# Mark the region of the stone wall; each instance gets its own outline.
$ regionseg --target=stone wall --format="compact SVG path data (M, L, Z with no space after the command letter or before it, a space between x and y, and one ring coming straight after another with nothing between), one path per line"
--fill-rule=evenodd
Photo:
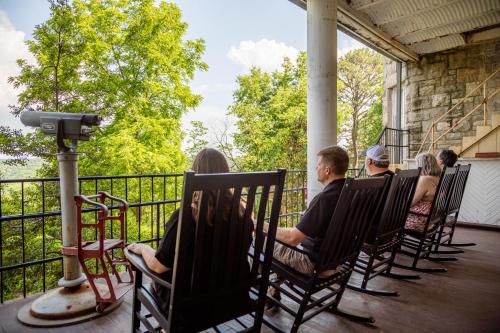
M422 56L420 61L403 64L402 77L402 127L410 130L410 157L414 157L419 148L423 138L434 120L447 111L467 95L487 77L500 67L500 40L480 44L472 45L428 55ZM438 143L437 148L445 148L461 145L461 137L466 136L474 136L476 125L483 125L483 110L481 106L472 116L452 132L448 134ZM396 67L394 62L387 60L384 67L384 94L383 98L384 112L384 124L391 127L395 108L393 103L396 80ZM467 97L463 105L457 108L448 116L438 122L436 137L452 126L462 117L482 102L483 90L479 89ZM500 113L500 93L488 103L487 125L491 124L491 113ZM487 90L489 95L496 89L500 88L500 74L498 74L488 83Z

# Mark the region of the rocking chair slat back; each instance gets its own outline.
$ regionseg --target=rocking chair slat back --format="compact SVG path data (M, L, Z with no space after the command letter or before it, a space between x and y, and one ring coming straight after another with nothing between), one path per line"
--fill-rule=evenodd
M466 184L470 170L471 166L470 164L466 165L456 165L457 170L453 185L451 194L448 205L448 215L451 214L456 213L460 208Z
M316 271L320 272L326 270L333 269L349 261L355 260L364 241L371 225L380 215L384 195L387 193L386 188L390 179L389 176L366 179L347 179L343 188L335 210L320 249L319 257L316 264Z
M264 301L272 253L263 249L273 248L284 182L285 170L278 170L278 172L229 174L195 174L189 171L185 175L184 190L178 228L176 255L174 263L170 303L169 322L172 328L177 327L175 331L193 331L202 330L254 311L259 312L258 305ZM251 265L248 259L248 250L253 242L254 230L257 238L254 251L254 258L264 258L263 261L253 260ZM267 238L263 238L263 227L264 219L268 219L271 226ZM259 296L258 301L253 300L250 296L251 287ZM272 206L269 216L265 214L270 202ZM269 195L271 186L275 186L273 196Z
M440 178L438 185L436 189L436 193L432 203L432 205L425 229L425 233L429 227L442 222L446 215L447 206L453 183L456 173L457 169L452 167L453 168L447 168L445 167Z
M380 245L392 241L396 235L401 231L404 226L412 201L418 181L420 173L420 167L419 169L399 171L392 177L392 179L388 194L377 230L376 235L373 240L377 239L377 244Z

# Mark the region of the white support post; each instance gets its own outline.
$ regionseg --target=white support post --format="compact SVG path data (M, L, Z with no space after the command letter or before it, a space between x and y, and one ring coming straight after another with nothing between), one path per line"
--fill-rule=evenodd
M336 90L337 74L337 0L307 0L307 57L308 77L307 100L307 175L308 203L324 186L318 182L316 172L317 153L323 148L337 143L336 129L337 125L337 94Z

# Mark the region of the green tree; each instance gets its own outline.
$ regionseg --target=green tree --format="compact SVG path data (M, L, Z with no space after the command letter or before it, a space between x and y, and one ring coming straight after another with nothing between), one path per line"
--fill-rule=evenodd
M190 164L193 162L196 156L203 148L207 146L209 142L206 140L206 136L208 133L208 129L204 126L202 121L191 121L192 129L188 131L187 149L186 149Z
M282 69L269 74L257 68L252 68L250 74L239 76L237 82L239 86L233 95L234 102L229 108L231 114L237 117L237 131L234 135L234 146L241 154L237 164L241 170L265 170L283 167L290 169L304 169L306 165L306 78L306 54L301 52L295 65L287 58L283 61Z
M367 119L369 114L372 116L377 117L377 109L374 109L371 115L370 111L373 104L380 100L382 91L382 56L379 54L366 48L353 50L349 52L340 59L338 63L338 97L345 118L344 129L348 129L350 136L349 147L353 157L353 167L358 168L359 160L360 143L369 141L369 137L376 137L378 128L377 126L371 126ZM366 136L360 140L360 133Z
M187 160L181 149L183 135L180 122L182 114L199 104L201 96L192 93L188 85L196 70L206 70L207 66L201 59L204 48L203 40L184 40L187 24L181 21L181 12L177 5L163 1L156 5L154 0L73 0L50 0L51 15L48 20L35 28L32 40L27 42L29 49L36 59L36 65L31 65L22 59L18 61L21 71L20 75L8 79L14 86L24 88L18 97L18 104L11 107L15 115L28 108L46 111L62 112L94 113L104 117L104 125L95 133L90 141L81 144L80 174L113 174L171 172L183 169ZM56 173L54 139L35 133L20 135L2 126L0 138L4 144L0 144L1 152L9 154L19 160L28 155L43 157L48 162L43 174L52 175Z

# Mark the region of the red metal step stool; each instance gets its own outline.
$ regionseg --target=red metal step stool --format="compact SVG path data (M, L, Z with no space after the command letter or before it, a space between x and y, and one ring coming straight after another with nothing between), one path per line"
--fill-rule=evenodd
M105 192L99 192L97 195L87 196L80 195L75 197L77 208L77 226L78 240L77 251L78 259L91 287L96 295L96 311L101 312L108 306L114 303L122 297L126 292L132 288L134 278L130 264L123 254L123 249L125 245L124 233L125 213L128 208L128 203L124 200L120 198L112 196ZM85 204L99 209L97 216L97 223L84 223L82 217L82 206ZM113 221L117 219L120 223L120 237L117 239L106 239L106 221ZM106 198L119 203L119 214L115 216L109 215L109 210L105 204ZM86 229L96 229L97 233L97 239L93 241L86 241L82 239L83 230ZM91 273L87 264L88 259L96 259L101 268L101 272ZM113 259L112 250L120 250L123 259ZM121 265L126 266L126 272L119 273L116 268ZM124 275L128 275L128 279L124 280ZM111 272L108 271L108 265L111 269ZM92 200L97 198L99 202Z

